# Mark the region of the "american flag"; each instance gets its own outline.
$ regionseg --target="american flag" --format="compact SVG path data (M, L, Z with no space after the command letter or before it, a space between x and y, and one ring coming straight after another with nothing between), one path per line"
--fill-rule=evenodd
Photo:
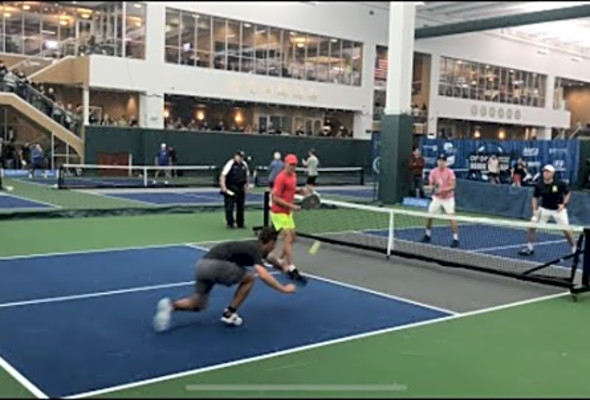
M384 80L386 80L387 76L387 69L388 63L387 58L379 58L377 61L376 65L375 74L375 79Z

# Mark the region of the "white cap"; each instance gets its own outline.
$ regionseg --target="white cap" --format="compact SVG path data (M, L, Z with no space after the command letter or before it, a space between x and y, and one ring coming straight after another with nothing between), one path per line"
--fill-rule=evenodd
M553 165L549 164L544 166L543 171L546 171L555 172L555 169Z
M166 144L164 143L162 143L161 146L161 148L166 148Z

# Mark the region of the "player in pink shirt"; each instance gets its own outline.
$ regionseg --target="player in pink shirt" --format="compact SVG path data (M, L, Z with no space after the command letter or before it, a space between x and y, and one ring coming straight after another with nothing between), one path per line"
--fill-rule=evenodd
M438 156L438 167L432 170L429 175L429 184L433 189L432 201L431 201L428 212L431 213L438 213L442 208L446 214L453 215L455 212L455 202L454 193L456 182L456 178L454 173L446 164L447 159L445 155ZM458 229L456 220L451 219L450 223L453 235L453 239L451 247L455 248L459 246ZM429 243L431 239L432 218L427 218L425 235L422 242Z

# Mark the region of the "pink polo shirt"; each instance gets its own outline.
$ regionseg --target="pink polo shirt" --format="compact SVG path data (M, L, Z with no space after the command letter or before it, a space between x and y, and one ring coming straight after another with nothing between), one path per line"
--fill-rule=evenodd
M429 178L429 185L433 186L438 183L439 190L448 188L451 184L456 178L454 173L452 169L446 167L442 170L438 167L430 171ZM449 199L454 197L454 190L440 195L434 196L440 199Z

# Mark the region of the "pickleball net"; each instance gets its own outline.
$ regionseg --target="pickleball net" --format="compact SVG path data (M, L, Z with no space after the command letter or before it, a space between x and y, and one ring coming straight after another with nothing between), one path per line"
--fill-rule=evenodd
M146 166L124 165L96 165L74 164L64 164L59 168L58 183L58 189L98 189L131 188L210 187L218 186L220 172L218 167L210 165L182 166Z
M575 292L587 291L589 284L589 266L590 256L585 256L585 238L589 232L584 227L570 226L566 229L573 234L575 242L575 251L568 243L564 235L565 228L554 224L542 224L516 220L461 216L452 217L442 214L430 214L426 212L402 209L394 209L323 199L321 207L311 210L302 210L295 213L296 232L298 236L342 246L372 251L388 256L398 256L436 263L445 266L458 267L556 286L568 288ZM525 256L518 254L527 244L527 233L530 228L535 228L536 236L533 255ZM453 235L450 226L450 219L456 220L458 226L459 248L452 248ZM264 225L270 225L270 197L267 192L264 211ZM426 221L432 219L430 242L424 243Z

